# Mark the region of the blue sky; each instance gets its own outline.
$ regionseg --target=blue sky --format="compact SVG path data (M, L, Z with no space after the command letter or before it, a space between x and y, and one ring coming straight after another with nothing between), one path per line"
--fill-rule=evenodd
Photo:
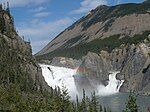
M96 8L99 5L114 5L124 3L138 3L143 1L144 0L0 0L0 3L4 3L7 1L11 2L10 3L11 12L14 17L16 29L17 29L20 35L25 37L25 40L31 40L32 50L33 48L33 54L37 52L43 48L49 42L62 31L87 13L92 9Z

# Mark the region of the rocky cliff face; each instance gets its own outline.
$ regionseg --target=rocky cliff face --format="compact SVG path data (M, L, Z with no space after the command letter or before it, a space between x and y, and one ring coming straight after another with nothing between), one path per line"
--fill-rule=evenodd
M64 31L60 34L43 49L38 53L36 54L36 58L40 61L46 60L50 60L49 63L58 66L73 67L78 68L78 73L83 72L81 73L85 74L82 78L75 77L75 81L81 86L88 89L94 88L92 85L98 86L101 83L107 85L108 76L110 71L120 71L120 74L116 75L118 79L123 79L124 83L120 90L120 91L124 92L128 92L131 90L144 94L150 94L150 32L150 6L149 2L145 2L138 4L125 4L114 6L100 6L95 9L91 11L85 16Z
M130 90L145 94L150 94L149 88L150 78L149 80L150 72L149 74L150 58L149 54L150 52L149 45L146 45L142 43L141 44L135 45L124 45L120 46L120 48L115 49L110 53L109 53L106 51L101 51L99 55L94 53L88 53L83 59L82 65L79 66L85 69L86 69L84 73L88 75L86 76L90 81L98 84L101 83L104 85L108 84L107 83L108 77L110 71L120 71L120 74L117 75L117 79L124 80L125 80L123 86L122 86L120 91L125 92L129 92Z
M31 49L30 42L26 42L16 33L13 22L13 18L10 14L10 12L6 10L0 9L0 53L0 85L3 85L8 86L12 84L15 84L19 87L24 91L30 91L35 90L39 91L47 88L46 84L41 73L41 70L39 66L32 55L32 51Z
M87 91L91 91L91 89L97 88L100 84L107 85L110 70L111 71L120 71L119 75L118 73L117 75L117 79L124 80L123 86L121 87L120 91L123 92L128 92L133 91L137 92L141 94L146 94L144 95L150 94L150 87L149 89L150 81L150 40L145 40L148 42L144 43L140 43L136 45L132 44L133 45L126 45L124 44L120 46L121 47L115 49L110 53L107 51L100 51L99 54L94 53L90 52L85 56L78 60L69 58L69 62L68 58L62 57L57 57L52 60L49 64L56 66L60 66L72 68L78 68L77 70L77 74L86 74L84 75L76 75L76 77L74 77L76 84L77 88L81 89L78 91L82 91L83 87Z

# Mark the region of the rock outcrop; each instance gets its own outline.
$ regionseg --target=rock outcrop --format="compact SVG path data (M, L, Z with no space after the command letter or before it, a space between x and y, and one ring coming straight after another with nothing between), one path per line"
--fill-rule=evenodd
M12 84L16 84L19 87L24 91L35 90L39 91L42 90L47 89L47 85L42 75L41 70L35 59L32 55L32 50L29 42L24 41L17 33L15 30L15 28L13 22L13 18L10 14L9 10L5 10L1 8L0 11L0 85L4 85L8 86Z
M96 84L101 83L104 85L108 84L107 83L108 77L110 71L120 71L120 74L117 75L117 79L124 80L125 80L122 87L121 87L120 91L124 92L135 91L144 94L150 94L149 88L150 80L150 74L149 70L150 64L150 54L149 56L150 50L150 46L142 43L141 43L137 45L124 45L120 46L120 48L115 49L110 53L109 53L106 51L100 51L102 52L98 55L94 53L88 53L83 59L83 64L80 66L86 70L81 72L86 72L84 73L88 75L86 77L91 81L89 82L98 83Z

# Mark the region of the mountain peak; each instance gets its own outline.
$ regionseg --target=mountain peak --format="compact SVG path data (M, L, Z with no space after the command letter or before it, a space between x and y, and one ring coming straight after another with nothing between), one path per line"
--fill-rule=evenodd
M85 16L80 19L61 33L55 38L45 47L39 52L35 55L38 57L44 57L51 58L57 56L67 56L67 54L60 53L60 52L64 52L69 50L78 48L80 45L80 47L92 42L93 44L97 38L99 42L102 41L98 39L102 39L105 43L105 38L109 38L110 39L113 37L117 38L115 39L120 39L126 37L133 37L136 35L144 33L145 31L149 31L150 26L150 13L149 15L150 5L147 3L138 3L140 4L134 3L130 3L126 4L122 4L114 6L110 6L102 5L92 10ZM85 54L88 52L83 52L85 53L81 53L81 54Z

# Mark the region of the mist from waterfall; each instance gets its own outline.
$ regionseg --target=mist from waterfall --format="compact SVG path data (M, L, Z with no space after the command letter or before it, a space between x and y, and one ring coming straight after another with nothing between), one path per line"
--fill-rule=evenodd
M68 90L69 94L73 100L74 99L76 98L76 95L81 96L78 91L75 84L74 76L76 75L77 69L73 69L61 67L52 66L50 65L40 64L40 66L42 69L42 73L44 77L44 78L48 85L54 89L57 87L61 88L59 89L61 90L63 86L64 85ZM107 86L101 85L98 86L98 88L95 88L98 90L97 95L103 96L118 93L120 88L123 83L123 80L120 80L122 81L116 79L116 74L119 72L111 72L109 75L109 79L108 84Z

